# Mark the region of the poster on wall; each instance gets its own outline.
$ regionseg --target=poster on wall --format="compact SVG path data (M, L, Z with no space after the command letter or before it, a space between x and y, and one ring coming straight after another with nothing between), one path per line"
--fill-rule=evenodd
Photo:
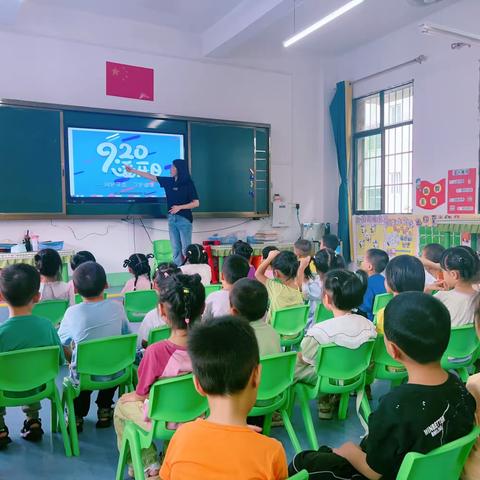
M406 216L388 216L385 220L385 243L384 247L390 257L404 254L415 255L417 254L417 225L414 218Z
M383 221L378 216L363 216L358 218L357 216L355 236L356 241L355 248L355 252L356 258L363 258L367 250L371 248L383 248L384 242L384 228Z
M465 169L454 169L448 171L448 184L447 207L448 214L472 214L476 213L476 200L477 178L476 168L469 168Z
M434 183L418 178L416 181L416 206L421 209L428 210L433 210L444 204L446 200L446 179L444 178Z

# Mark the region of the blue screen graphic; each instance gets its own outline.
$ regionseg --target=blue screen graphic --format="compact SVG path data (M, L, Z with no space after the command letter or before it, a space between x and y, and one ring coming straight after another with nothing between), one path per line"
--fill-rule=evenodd
M165 197L164 189L157 183L125 171L125 166L129 165L136 169L158 176L169 176L173 159L184 159L184 135L112 130L104 130L80 128L68 128L69 180L70 194L71 198L84 199L90 198L103 199L133 199L137 198L154 199Z

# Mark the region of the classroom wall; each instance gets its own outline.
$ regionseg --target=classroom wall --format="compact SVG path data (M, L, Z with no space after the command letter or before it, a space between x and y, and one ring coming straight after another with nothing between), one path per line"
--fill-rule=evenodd
M43 9L36 11L38 22L30 9L17 28L0 28L0 56L2 60L2 74L0 78L0 97L43 102L234 120L270 123L272 127L271 153L273 193L279 193L289 202L301 204L301 221L337 221L335 197L325 197L319 188L325 180L321 142L324 132L319 123L323 101L323 79L315 63L302 62L289 72L287 67L277 71L218 63L195 58L198 43L168 31L112 19L107 30L99 18L82 14L64 22L57 11L56 17L48 17ZM27 227L45 240L64 240L68 246L77 249L91 249L110 272L122 270L123 259L134 251L150 251L149 240L142 227L111 219L65 220L0 221L0 241L18 241ZM146 102L105 96L105 60L155 68L155 102ZM241 219L204 219L195 221L193 241L200 241L213 233L256 232L262 227L269 228L271 219L245 222ZM150 234L153 239L168 238L165 220L146 220L145 224L155 228ZM282 240L293 240L300 235L292 207L292 227L278 231ZM128 34L118 35L121 28ZM71 28L64 27L70 21ZM87 33L85 23L90 27Z

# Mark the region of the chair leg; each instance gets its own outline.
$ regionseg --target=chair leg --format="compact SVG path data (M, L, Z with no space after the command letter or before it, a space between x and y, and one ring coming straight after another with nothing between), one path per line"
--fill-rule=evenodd
M124 480L124 471L127 463L127 459L130 448L128 436L124 435L120 452L119 453L119 457L116 474L116 480Z
M360 406L363 416L366 422L368 422L368 419L371 413L371 408L368 399L368 398L364 391ZM358 391L356 395L360 394Z
M347 416L349 400L349 393L343 393L345 394L341 394L338 412L338 419L341 420L345 420Z
M74 394L71 386L67 386L64 391L64 398L63 403L66 404L68 421L68 428L70 436L70 440L72 448L73 456L80 456L79 447L78 434L76 424L76 419L74 409L73 396Z
M317 438L313 423L313 421L310 410L309 405L308 399L301 385L297 383L296 388L296 393L298 397L301 411L304 422L307 435L310 445L313 450L318 450L319 447Z
M289 416L286 410L281 408L280 413L281 413L285 428L290 439L293 447L295 451L295 453L300 453L302 450L297 436L293 427Z
M54 397L53 402L55 405L56 412L56 416L58 419L58 423L63 440L65 451L66 457L72 457L72 450L71 443L66 426L62 407L62 403L58 392L55 387L54 393ZM54 422L57 423L57 421Z
M466 383L468 380L469 376L468 371L465 367L462 367L457 370L457 371L463 383Z
M262 432L264 435L269 436L271 432L271 428L273 412L271 413L269 413L264 416L264 420Z
M135 480L145 480L144 468L142 460L142 451L140 443L136 434L130 434L130 450L132 461L133 468L134 470Z
M51 429L52 433L54 433L58 432L58 423L56 406L53 400L50 402L51 418Z

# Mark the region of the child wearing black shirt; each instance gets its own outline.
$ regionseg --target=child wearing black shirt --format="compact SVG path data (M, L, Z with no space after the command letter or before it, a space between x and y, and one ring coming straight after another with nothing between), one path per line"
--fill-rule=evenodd
M451 326L449 312L443 304L430 295L418 292L406 292L395 297L386 307L384 327L386 347L391 356L405 366L409 375L408 383L395 388L381 400L378 408L369 418L369 434L360 445L348 442L333 450L328 447L322 447L317 451L304 451L296 456L289 467L290 476L303 469L309 470L311 480L347 479L394 480L405 455L411 451L425 453L470 433L474 425L475 401L457 377L441 369L440 360L448 344Z

